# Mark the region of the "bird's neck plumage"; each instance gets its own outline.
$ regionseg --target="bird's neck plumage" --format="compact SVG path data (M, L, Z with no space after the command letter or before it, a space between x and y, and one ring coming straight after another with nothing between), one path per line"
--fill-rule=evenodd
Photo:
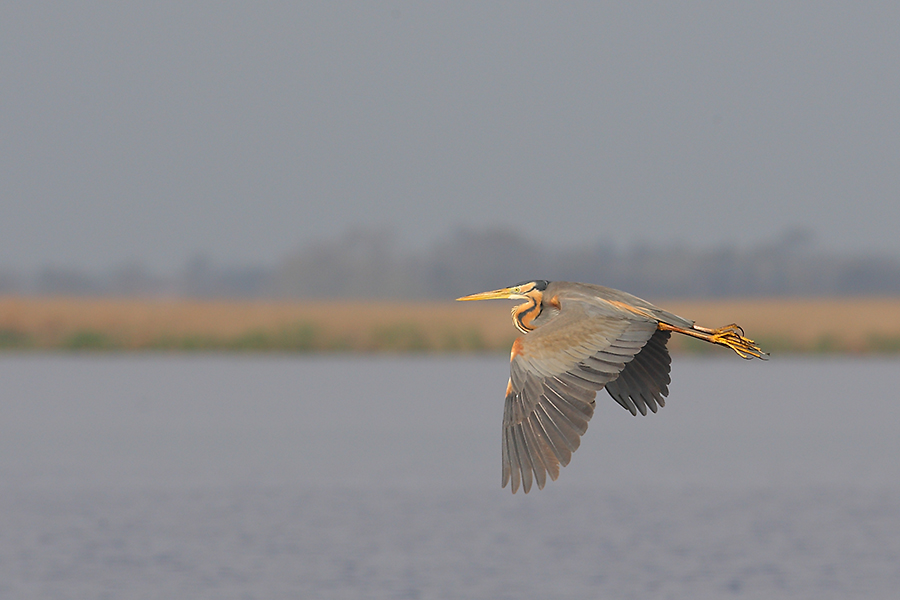
M542 308L542 295L539 291L528 294L526 302L513 308L512 313L512 318L517 329L523 333L527 333L536 329L532 322L540 315Z

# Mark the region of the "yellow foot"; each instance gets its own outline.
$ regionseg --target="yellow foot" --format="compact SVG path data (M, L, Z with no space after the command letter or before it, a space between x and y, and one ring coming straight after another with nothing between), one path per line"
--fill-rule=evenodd
M716 329L708 330L711 342L729 347L744 359L759 358L764 360L768 357L768 353L764 352L754 341L743 336L744 332L742 328L733 322L732 324L722 327Z

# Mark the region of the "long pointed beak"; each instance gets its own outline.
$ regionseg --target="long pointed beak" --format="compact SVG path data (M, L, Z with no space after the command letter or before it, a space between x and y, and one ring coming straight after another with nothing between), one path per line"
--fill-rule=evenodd
M497 290L479 293L455 299L458 301L470 301L496 299L507 299L512 297L514 293L511 287Z

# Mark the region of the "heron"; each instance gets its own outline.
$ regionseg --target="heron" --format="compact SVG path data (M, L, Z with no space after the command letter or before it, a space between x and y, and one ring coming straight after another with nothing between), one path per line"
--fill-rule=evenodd
M768 355L735 323L714 329L703 327L626 292L587 283L534 280L522 282L510 287L460 297L458 301L512 299L525 301L513 308L511 314L514 325L523 335L514 340L510 355L510 376L506 391L502 432L502 488L511 482L511 491L515 494L520 486L527 494L535 481L539 490L544 488L548 476L555 481L578 447L594 411L596 393L604 387L614 400L633 415L653 413L666 404L671 360L666 344L673 332L729 348L743 359L766 359Z

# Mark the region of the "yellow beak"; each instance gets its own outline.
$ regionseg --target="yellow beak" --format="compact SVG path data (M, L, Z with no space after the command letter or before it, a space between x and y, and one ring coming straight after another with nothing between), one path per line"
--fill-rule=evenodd
M470 301L496 299L508 299L513 297L516 293L513 288L505 288L497 290L479 293L455 299L458 301Z

